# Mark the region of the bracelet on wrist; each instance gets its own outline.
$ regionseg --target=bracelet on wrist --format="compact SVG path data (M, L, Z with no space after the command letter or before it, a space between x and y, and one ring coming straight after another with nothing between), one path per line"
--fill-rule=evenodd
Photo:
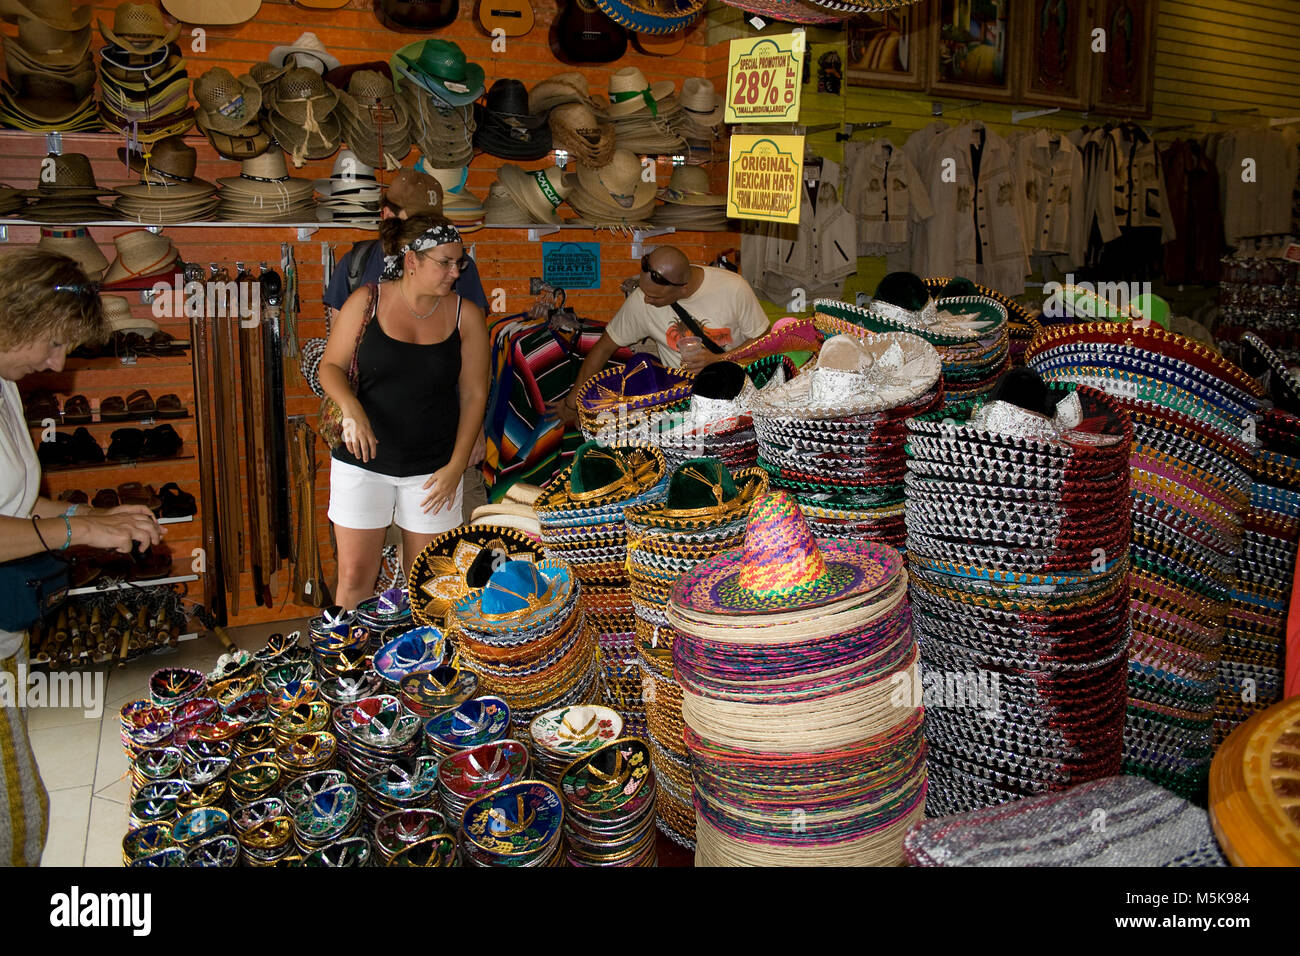
M46 542L42 535L38 524L39 516L32 514L31 519L32 525L40 543L45 549L48 552L52 550Z
M67 507L64 512L64 516L69 517L78 515L79 504L74 503Z
M61 546L60 550L66 550L70 547L72 540L72 530L70 518L66 513L62 517L65 524L66 536L65 543Z

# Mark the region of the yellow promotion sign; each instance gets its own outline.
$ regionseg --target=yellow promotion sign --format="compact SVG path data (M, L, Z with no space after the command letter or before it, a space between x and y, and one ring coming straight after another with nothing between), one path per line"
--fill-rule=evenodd
M800 216L801 185L804 137L732 134L730 145L727 217L753 219L773 222L798 223Z
M805 33L796 33L767 37L731 40L729 50L728 82L724 118L726 123L772 122L794 122L799 116L803 61L805 53Z

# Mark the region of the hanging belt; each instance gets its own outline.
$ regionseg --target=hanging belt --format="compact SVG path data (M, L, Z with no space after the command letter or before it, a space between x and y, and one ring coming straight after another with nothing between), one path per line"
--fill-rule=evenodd
M216 487L220 502L222 559L224 563L224 583L230 598L229 611L232 616L239 613L241 563L245 555L238 465L240 457L237 453L238 408L234 399L236 374L233 328L229 317L215 319L214 327L215 346L213 367L215 419L215 439L218 447ZM215 270L212 281L224 284L230 280L225 269Z
M226 623L225 577L220 548L219 518L214 476L215 451L211 424L212 406L210 381L211 361L210 329L204 312L201 308L191 320L191 332L195 404L195 416L198 453L204 560L205 567L203 576L204 604L220 626Z

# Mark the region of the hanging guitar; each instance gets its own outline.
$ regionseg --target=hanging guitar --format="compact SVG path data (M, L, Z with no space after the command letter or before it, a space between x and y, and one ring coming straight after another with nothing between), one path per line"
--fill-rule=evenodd
M395 32L422 33L437 30L454 22L459 14L459 0L373 0L373 9L377 18L384 27Z
M475 15L482 29L491 37L498 28L508 37L519 37L528 34L535 26L535 15L529 0L477 0Z
M620 59L627 50L628 40L627 31L604 14L593 0L567 0L560 15L552 25L549 39L552 50L560 61L571 65L587 63L606 63Z

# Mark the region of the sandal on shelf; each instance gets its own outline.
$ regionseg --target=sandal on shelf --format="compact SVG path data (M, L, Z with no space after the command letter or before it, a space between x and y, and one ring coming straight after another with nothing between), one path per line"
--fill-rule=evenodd
M196 501L193 495L180 490L178 485L174 482L168 482L162 486L158 493L161 503L161 518L175 518L193 516L197 511Z
M183 443L182 439L171 425L161 425L144 432L143 446L140 452L140 457L147 459L156 459L171 458L179 456Z
M141 458L145 439L145 432L137 428L116 429L112 434L111 441L107 454L108 459L114 461L132 460Z
M109 509L116 508L122 503L116 491L110 488L106 488L98 491L90 503L94 507L98 509Z
M37 448L38 459L43 468L56 468L69 465L72 461L70 451L72 438L66 432L57 431L52 441L41 441Z
M161 330L153 333L150 337L148 342L150 353L157 356L174 356L183 354L184 350L191 343L187 340L177 340L170 334Z
M26 421L29 425L42 426L46 419L52 419L57 423L60 419L60 412L58 400L54 394L48 391L42 390L33 392L29 395L25 404Z
M101 400L99 408L100 422L126 421L129 417L128 407L124 399L119 396L111 396Z
M90 504L90 500L86 493L79 489L68 489L59 493L58 497L58 501L67 503L71 505Z
M129 557L134 565L128 576L129 580L138 581L170 576L172 569L172 554L167 545L160 543L140 552L138 544L133 547Z
M105 453L99 444L85 427L79 427L72 433L69 449L71 464L99 464L105 460Z
M85 395L77 394L68 398L64 404L63 415L64 424L81 425L92 423L92 414L89 402Z
M176 394L171 393L160 396L156 401L157 418L172 419L188 417L188 411Z
M126 401L128 416L134 420L152 419L156 414L157 410L156 404L148 391L144 389L138 389L127 396Z
M138 482L133 481L118 485L117 493L123 505L142 505L148 508L157 516L162 504L160 497L156 494L151 486L145 486Z

